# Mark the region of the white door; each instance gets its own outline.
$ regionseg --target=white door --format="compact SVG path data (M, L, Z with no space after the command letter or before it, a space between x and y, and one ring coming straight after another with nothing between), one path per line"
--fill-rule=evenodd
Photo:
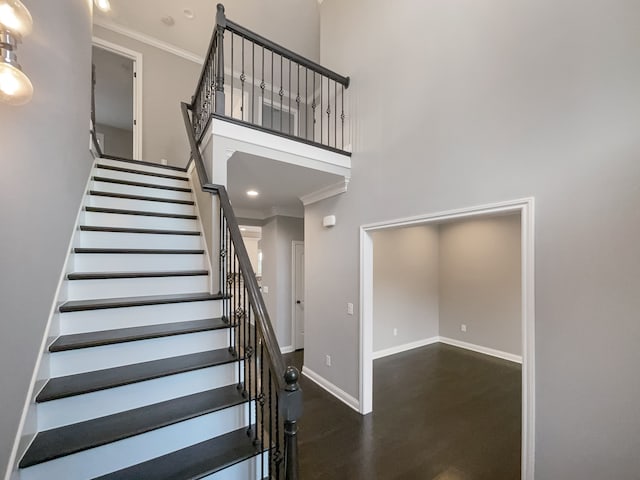
M292 257L293 261L292 270L293 274L292 283L293 316L294 338L294 348L299 349L304 348L304 242L294 241L292 244Z

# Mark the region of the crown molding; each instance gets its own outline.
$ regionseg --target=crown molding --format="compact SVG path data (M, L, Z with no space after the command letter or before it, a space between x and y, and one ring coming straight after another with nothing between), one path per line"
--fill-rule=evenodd
M140 32L94 16L93 24L119 34L149 45L198 64L202 65L204 62L204 58L199 56L194 53Z
M300 199L305 206L309 205L328 198L344 193L347 191L350 178L345 178L344 180L320 189L316 191L306 195L300 197Z

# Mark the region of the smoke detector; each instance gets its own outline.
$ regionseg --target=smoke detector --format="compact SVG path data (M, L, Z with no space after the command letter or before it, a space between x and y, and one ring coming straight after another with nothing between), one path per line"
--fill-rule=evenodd
M162 23L169 27L173 26L175 23L175 21L173 17L168 15L163 17L162 16L161 21Z
M192 9L187 8L183 10L183 12L184 16L188 19L192 19L196 16L195 15Z

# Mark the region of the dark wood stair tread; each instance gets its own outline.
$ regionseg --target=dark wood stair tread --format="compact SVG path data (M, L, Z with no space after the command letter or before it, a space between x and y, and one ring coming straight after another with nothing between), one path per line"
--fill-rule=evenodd
M103 164L97 163L96 168L126 173L138 174L143 175L152 176L160 178L170 179L188 182L188 177L180 175L174 175L148 171L138 170L130 168L121 167Z
M98 226L82 225L78 228L82 231L101 232L118 233L152 234L181 235L198 236L202 235L200 231L181 230L157 229L133 228L123 227L110 227Z
M173 357L72 375L51 378L36 398L36 402L44 402L83 394L144 381L232 362L239 358L226 348Z
M115 344L185 334L228 328L230 326L221 318L205 319L152 325L108 330L59 336L49 347L49 352L57 352Z
M134 164L144 165L149 166L175 171L186 172L186 168L182 167L178 167L170 165L165 165L152 162L138 160L106 154L102 154L101 158Z
M139 249L117 248L90 248L78 247L74 249L74 253L81 254L195 254L199 255L204 253L204 249Z
M94 480L138 480L142 479L165 480L194 480L203 478L248 459L262 452L260 447L253 444L252 440L247 434L247 428L242 428L200 443L130 467L99 477Z
M171 203L194 206L195 205L195 201L187 200L173 199L139 195L110 192L93 190L89 190L89 194L93 196L98 196L116 198L147 201L156 202Z
M170 295L157 295L130 297L123 297L99 299L79 300L68 301L59 306L59 311L64 313L68 312L103 309L153 305L214 300L226 299L225 295L219 294L211 294L207 292L199 293L174 294Z
M235 384L165 401L155 404L45 431L38 433L19 464L21 469L64 456L117 441L200 416L247 402Z
M86 280L109 279L142 278L169 277L198 276L206 276L209 272L206 270L184 270L182 271L155 271L133 272L77 272L67 274L67 280Z
M107 177L95 176L91 179L98 182L112 183L125 185L159 189L175 191L188 193L192 192L191 188L181 187L177 187L162 185L140 182L125 180L115 179Z
M148 216L183 219L194 220L198 219L196 215L179 214L159 212L145 211L110 208L87 206L84 211L96 213L120 214L125 215Z

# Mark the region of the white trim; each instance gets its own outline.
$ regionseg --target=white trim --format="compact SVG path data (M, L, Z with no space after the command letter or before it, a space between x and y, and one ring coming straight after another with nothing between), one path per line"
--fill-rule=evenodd
M350 179L346 177L344 180L336 183L332 185L329 185L318 190L302 196L301 195L300 199L305 207L306 206L331 197L344 193L348 190L348 187Z
M143 58L142 53L123 47L95 36L92 39L92 44L97 47L130 59L135 63L133 68L135 75L133 83L133 116L134 120L133 131L133 147L132 158L136 160L142 160L142 148L143 142L142 138L143 128Z
M207 244L206 235L202 219L202 212L199 207L197 196L195 192L196 187L192 178L192 174L197 176L197 170L190 168L188 174L188 179L190 187L192 191L191 194L197 216L197 220L201 235L200 235L205 255L205 259L209 273L209 293L214 294L214 272L208 245ZM212 225L215 225L215 221L212 217ZM191 162L193 167L195 166L195 162ZM212 205L212 213L215 209Z
M143 43L165 51L172 54L201 65L204 63L204 58L190 51L181 48L153 37L134 30L94 16L93 24L111 31L128 37Z
M377 351L372 353L373 360L396 354L437 343L440 341L440 337L436 336L416 341L403 344Z
M281 354L286 354L294 352L296 350L295 346L291 345L289 345L280 348L281 352Z
M301 245L304 249L304 241L292 240L291 245L291 345L296 349L305 347L304 345L300 346L297 342L297 333L296 310L296 281L295 283L296 275L296 246Z
M366 414L372 412L373 386L373 313L373 248L372 231L411 225L426 224L447 220L510 212L520 212L522 225L521 243L522 281L522 469L522 480L533 480L535 459L535 270L534 250L535 246L534 229L534 198L527 198L451 210L437 213L372 223L360 226L360 376L359 380L360 414Z
M360 411L359 401L355 398L312 370L305 366L303 366L302 374L342 402L357 412Z
M474 344L446 337L439 337L439 342L442 343L464 349L495 357L503 359L515 363L522 364L522 356Z
M35 389L38 382L38 375L42 366L42 361L50 340L49 336L54 318L59 304L59 300L69 268L71 258L81 216L87 203L90 186L98 159L94 158L92 167L89 171L87 181L81 197L71 236L67 248L65 258L51 305L47 322L43 334L38 355L36 361L23 407L22 413L5 473L5 480L10 480L14 472L14 466L17 471L18 451L20 446L22 434L30 411L30 407L35 406L34 402L36 393ZM35 431L33 437L31 441L35 438ZM35 416L35 407L33 413Z

